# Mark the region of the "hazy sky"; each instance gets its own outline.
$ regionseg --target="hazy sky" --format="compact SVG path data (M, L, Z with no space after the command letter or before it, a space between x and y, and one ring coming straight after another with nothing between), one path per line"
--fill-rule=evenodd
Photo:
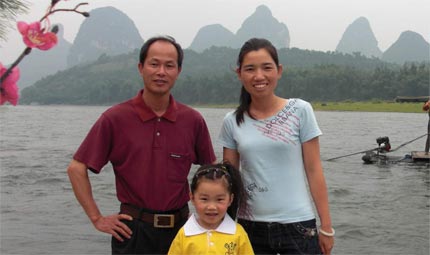
M59 7L67 7L72 8L81 2L88 2L88 5L81 6L80 10L90 11L92 9L107 6L112 6L127 14L134 22L144 40L154 35L161 34L173 35L184 48L188 47L201 27L212 24L220 24L235 34L245 19L255 12L256 7L262 4L266 5L271 10L274 17L288 27L291 39L290 46L299 48L326 51L334 51L345 30L353 21L362 16L368 19L374 34L379 43L379 48L383 51L396 41L403 31L410 30L421 34L429 43L430 35L430 1L426 0L91 0L86 1L70 0L60 2ZM8 64L15 60L25 47L17 30L10 30L7 41L0 41L0 62ZM51 17L51 23L62 23L64 27L64 37L72 43L80 25L84 21L84 17L75 13L60 12ZM17 17L18 21L32 22L41 19L51 0L26 0L30 5L30 13Z

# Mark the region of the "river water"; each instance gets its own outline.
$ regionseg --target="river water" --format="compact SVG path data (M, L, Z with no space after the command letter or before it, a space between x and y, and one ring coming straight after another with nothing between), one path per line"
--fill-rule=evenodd
M320 137L321 153L328 187L332 219L336 234L334 254L429 254L430 208L430 170L428 164L413 165L405 163L381 165L363 165L360 154L331 161L325 159L377 147L375 138L388 135L394 148L425 133L428 119L426 114L342 112L316 112L316 117L324 134ZM110 254L110 236L95 230L74 197L66 172L67 166L73 154L96 119L108 107L98 106L1 106L0 111L0 221L0 254ZM119 206L115 194L114 175L108 165L100 175L90 174L95 197L103 214L117 213ZM207 121L213 141L217 139L223 116L232 109L216 109L198 108ZM425 140L422 138L399 149L392 154L402 156L414 150L423 150ZM216 155L221 159L221 148L215 144Z

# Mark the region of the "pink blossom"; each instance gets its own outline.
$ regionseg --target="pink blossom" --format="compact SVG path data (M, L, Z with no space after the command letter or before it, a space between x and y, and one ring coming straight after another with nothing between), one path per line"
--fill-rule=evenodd
M37 48L41 50L48 50L57 44L57 37L55 33L49 32L45 32L41 27L40 22L34 22L30 24L21 21L17 23L17 27L20 33L22 34L24 43L31 48Z
M20 76L20 73L18 67L14 67L16 68L13 68L11 73L6 77L0 85L1 88L0 93L0 105L2 105L7 101L8 101L13 105L17 105L19 97L18 90L18 88L16 84ZM7 71L7 67L6 69L0 62L0 78Z

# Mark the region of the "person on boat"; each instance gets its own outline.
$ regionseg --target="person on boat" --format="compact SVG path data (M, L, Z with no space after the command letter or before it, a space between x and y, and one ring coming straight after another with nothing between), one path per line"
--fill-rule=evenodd
M387 136L383 136L385 137L378 137L376 140L378 144L378 150L377 148L378 153L385 153L390 151L391 149L391 145Z
M427 137L425 147L425 153L427 154L429 153L430 141L430 98L428 101L424 103L423 108L422 106L423 111L427 111L429 116L428 126L427 133Z
M190 107L176 101L170 93L181 71L183 58L183 49L171 36L158 36L149 39L144 43L140 51L138 69L143 80L144 88L133 98L110 108L102 114L93 126L75 154L67 170L76 197L96 229L112 236L111 240L112 254L167 254L169 247L177 232L189 218L189 186L187 178L192 164L202 165L212 163L216 160L208 128L201 114ZM121 206L118 214L104 215L99 209L93 197L88 172L99 173L109 161L112 165L115 176L116 194Z
M275 90L282 75L283 68L279 61L276 48L267 39L253 38L244 43L239 53L236 72L242 84L240 99L240 104L235 111L226 113L218 140L223 147L223 159L241 171L250 197L249 201L251 217L240 215L238 222L247 230L255 254L322 254L330 254L334 244L334 231L330 217L327 188L320 158L319 137L322 133L319 128L311 105L306 101L295 98L285 99L276 95ZM311 196L319 216L321 227L317 229ZM305 183L309 183L310 196Z

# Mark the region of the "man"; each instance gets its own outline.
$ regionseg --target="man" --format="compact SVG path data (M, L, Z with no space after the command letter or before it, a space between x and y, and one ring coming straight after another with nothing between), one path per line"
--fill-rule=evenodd
M423 108L422 106L423 111L427 111L429 115L429 118L427 132L427 137L425 147L425 153L427 156L429 152L430 142L430 98L428 101L424 103Z
M133 98L110 108L100 116L75 154L67 170L75 195L96 229L112 235L112 254L166 254L173 239L177 232L186 221L188 216L189 187L187 177L192 163L201 165L214 162L216 160L207 126L203 118L197 111L174 100L170 92L181 71L183 56L182 48L173 38L160 36L149 39L141 48L138 68L145 87ZM120 214L105 216L101 214L93 197L87 169L97 174L110 161L115 174L117 196L121 204Z

